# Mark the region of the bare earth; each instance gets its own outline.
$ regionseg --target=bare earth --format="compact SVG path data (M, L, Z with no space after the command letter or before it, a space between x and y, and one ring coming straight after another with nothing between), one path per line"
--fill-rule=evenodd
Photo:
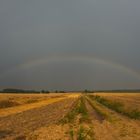
M0 139L10 140L11 139L26 139L26 135L27 135L35 130L41 128L39 127L47 126L56 122L62 118L66 115L66 113L70 110L76 99L77 98L68 97L66 98L61 98L55 99L55 103L53 97L51 104L45 104L41 102L41 105L38 106L38 103L34 103L32 108L29 109L28 106L30 105L27 105L27 109L25 112L25 105L24 107L24 111L22 107L19 113L19 111L15 112L10 115L8 111L7 115L3 117L3 110L2 112L2 116L0 113ZM10 108L10 110L11 112L11 109L15 109L14 108ZM17 108L20 109L20 106ZM16 108L14 111L18 109L15 107ZM7 108L6 110L8 110ZM32 107L32 104L31 105Z
M37 95L17 95L11 95L13 96L7 95L0 95L2 97L0 100L1 103L6 100L14 101L19 103L18 105L4 108L0 108L0 140L140 140L140 119L133 119L119 113L99 103L91 98L87 95L84 95L76 93L74 94L59 94ZM121 102L125 105L125 109L135 109L135 108L139 109L140 103L140 94L112 94L108 93L100 94L102 93L92 94L93 95L98 95L112 101L116 101L116 100ZM69 122L61 121L70 114L69 118L68 116ZM80 109L76 109L79 105ZM75 110L73 114L73 110Z

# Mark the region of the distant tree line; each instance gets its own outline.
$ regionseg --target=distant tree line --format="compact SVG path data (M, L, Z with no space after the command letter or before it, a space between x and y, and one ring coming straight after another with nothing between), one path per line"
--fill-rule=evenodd
M85 93L95 93L93 92L95 91L86 89L82 92Z
M90 90L86 89L81 93L95 93L99 92L102 93L100 92L114 93L140 93L140 89L125 89L111 90Z
M114 93L140 93L140 89L120 89L116 90L98 90L94 92L101 92Z
M47 94L51 92L52 91L46 90L44 90L44 89L40 91L32 90L27 90L19 89L11 88L8 88L1 90L0 93L31 93L29 94L34 93L40 93ZM57 90L55 90L54 93L66 93L66 91L62 91L61 89L61 91Z
M67 93L70 91L59 90L51 91L47 90L43 90L45 89L39 91L35 90L29 90L19 89L11 88L7 88L2 90L1 89L0 93L31 93L29 94L34 93L41 93L45 94L52 93ZM136 93L140 93L140 89L132 89L128 90L130 89L126 90L128 89L114 90L90 90L86 89L83 91L78 91L76 92L89 93L101 92L114 93L133 93L131 92ZM72 91L71 90L71 94L73 92L73 93L77 91Z
M57 90L55 90L55 93L66 93L66 91L62 91L61 89L61 91Z
M46 90L42 90L41 93L50 93L50 91Z
M41 93L39 91L31 90L27 90L19 89L8 88L4 89L1 91L0 92L3 93Z

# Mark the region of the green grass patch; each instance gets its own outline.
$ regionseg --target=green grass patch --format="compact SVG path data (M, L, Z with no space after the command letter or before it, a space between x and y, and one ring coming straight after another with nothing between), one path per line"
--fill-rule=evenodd
M85 140L86 136L85 138L85 132L83 131L85 131L83 127L81 126L78 132L78 136L77 140Z
M89 97L95 100L105 106L108 107L108 108L113 110L117 112L122 114L123 115L130 117L128 118L136 119L140 119L140 111L136 109L131 110L127 110L123 107L125 107L123 103L116 101L112 101L96 95L96 96L89 95L91 96Z
M92 132L92 128L87 128L89 129L82 127L84 126L80 126L80 127L77 134L77 140L85 140L90 139L91 140L95 140L93 130Z
M80 122L88 121L89 119L87 118L89 118L85 104L85 100L83 96L82 96L77 103L73 108L60 122L63 123L70 123L74 122L74 118L75 119L77 115L81 115Z
M70 135L70 139L73 140L74 140L74 133L73 129L70 129L69 133Z
M59 122L63 124L68 123L72 123L73 122L75 118L78 113L77 112L77 107L79 103L79 100L73 107L71 111L69 112L68 113L64 118L59 121Z
M80 115L81 114L80 122L89 121L89 118L87 109L85 103L85 98L83 97L81 97L79 104L78 108L77 106L77 111Z

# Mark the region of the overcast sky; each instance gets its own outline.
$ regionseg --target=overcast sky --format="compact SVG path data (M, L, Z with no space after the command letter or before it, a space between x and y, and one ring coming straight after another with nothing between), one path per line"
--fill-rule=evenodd
M140 88L140 0L115 0L117 1L109 0L0 0L0 89L7 88L41 89L58 90L72 90L95 89L127 89Z

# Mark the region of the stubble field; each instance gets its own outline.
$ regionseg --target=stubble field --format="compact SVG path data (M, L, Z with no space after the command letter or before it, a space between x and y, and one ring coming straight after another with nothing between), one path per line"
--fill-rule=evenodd
M85 94L79 93L59 94L52 93L50 94L0 94L0 139L3 140L140 140L140 94L129 93L101 93Z

